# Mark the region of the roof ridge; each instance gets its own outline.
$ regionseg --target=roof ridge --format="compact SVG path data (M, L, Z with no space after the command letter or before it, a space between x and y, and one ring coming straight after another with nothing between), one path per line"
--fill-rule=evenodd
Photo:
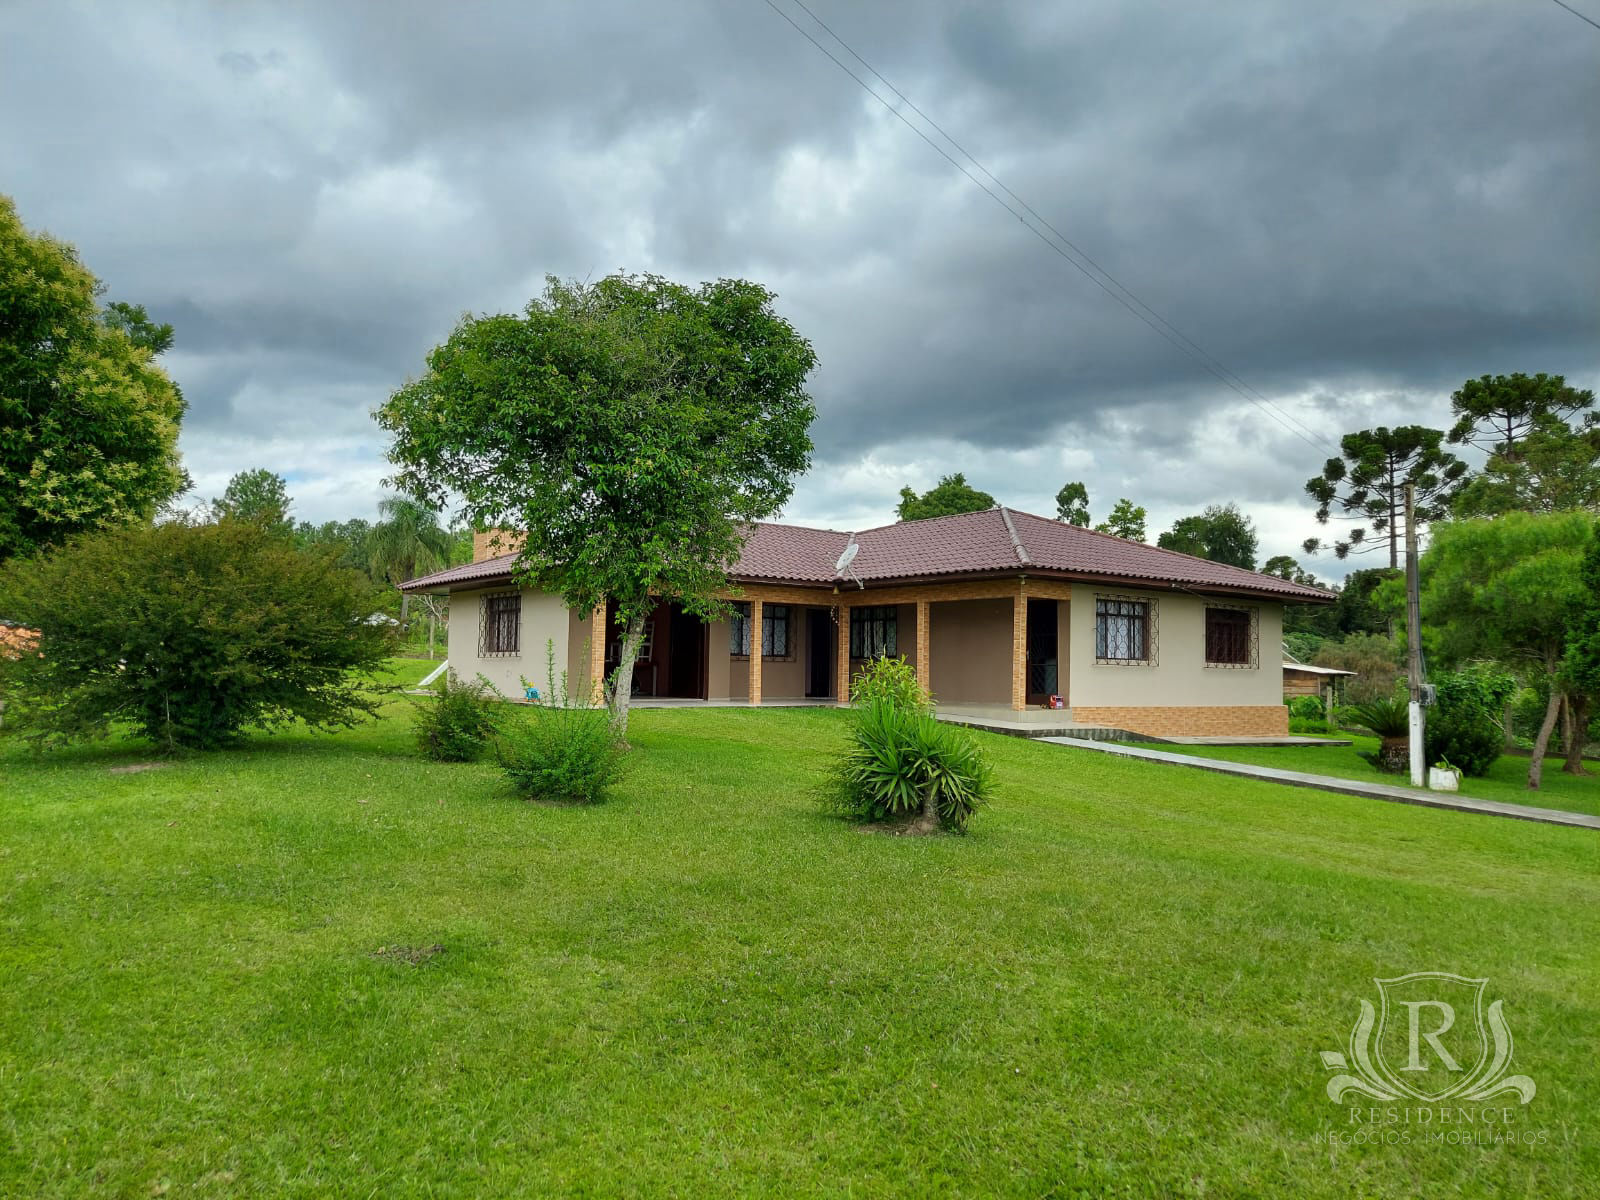
M1003 505L999 505L998 508L1003 520L1014 550L1020 563L1030 566L1032 561L1020 538L1012 521L1009 509Z
M883 529L889 529L907 525L913 525L978 516L993 513L1004 507L997 504L987 508L957 513L949 513L920 518L900 519L881 525L857 531L858 535L864 532L876 532Z

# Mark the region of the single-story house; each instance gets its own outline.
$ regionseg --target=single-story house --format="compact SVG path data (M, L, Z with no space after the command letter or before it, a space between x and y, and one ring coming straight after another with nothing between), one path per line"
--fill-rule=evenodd
M911 521L851 533L767 522L753 525L729 580L732 618L706 623L665 598L653 613L632 682L636 696L757 704L785 701L849 702L851 676L873 657L903 655L940 705L1023 708L1060 703L1068 720L1156 734L1282 735L1287 731L1280 649L1284 604L1331 602L1331 592L997 506L985 511ZM404 591L450 593L448 659L458 676L482 674L508 695L520 695L522 678L543 689L548 642L576 694L617 665L620 634L609 613L568 611L559 596L512 584L512 535L496 530L476 537L475 562L408 581Z

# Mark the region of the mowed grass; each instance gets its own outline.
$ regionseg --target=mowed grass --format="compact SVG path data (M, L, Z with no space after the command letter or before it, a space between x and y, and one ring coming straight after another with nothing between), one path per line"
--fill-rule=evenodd
M1600 840L1592 832L1384 804L984 736L997 764L998 798L965 838L901 839L859 832L819 813L809 796L846 715L817 709L636 711L632 770L614 802L588 809L525 803L508 794L492 765L434 766L414 756L404 701L382 721L328 738L291 734L137 773L148 753L128 743L37 758L0 747L0 1194L23 1196L252 1196L657 1195L1582 1196L1600 1189ZM1317 1135L1350 1129L1348 1112L1328 1102L1318 1051L1342 1049L1374 978L1426 969L1487 976L1516 1037L1515 1068L1539 1086L1513 1128L1544 1134L1534 1146L1324 1145Z
M1585 759L1585 769L1595 773L1578 777L1562 772L1564 757L1553 753L1545 758L1540 790L1527 789L1529 758L1524 755L1505 754L1495 761L1486 777L1463 777L1459 793L1473 798L1600 815L1600 761ZM1360 753L1377 753L1379 738L1346 733L1334 740L1349 740L1352 745L1236 746L1136 743L1150 749L1399 786L1409 786L1409 776L1380 773Z

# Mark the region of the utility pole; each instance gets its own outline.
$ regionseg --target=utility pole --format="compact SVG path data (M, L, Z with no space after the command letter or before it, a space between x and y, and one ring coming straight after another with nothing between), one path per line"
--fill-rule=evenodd
M1408 482L1405 487L1406 555L1406 610L1408 653L1409 715L1409 759L1411 782L1414 787L1423 787L1425 780L1425 723L1423 709L1423 693L1418 552L1414 491L1414 485Z

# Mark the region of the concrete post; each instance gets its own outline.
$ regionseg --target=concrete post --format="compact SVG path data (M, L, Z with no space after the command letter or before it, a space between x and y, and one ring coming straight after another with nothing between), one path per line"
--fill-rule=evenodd
M931 692L931 659L930 655L931 635L930 601L919 599L916 603L916 642L915 665L917 681L925 692Z

